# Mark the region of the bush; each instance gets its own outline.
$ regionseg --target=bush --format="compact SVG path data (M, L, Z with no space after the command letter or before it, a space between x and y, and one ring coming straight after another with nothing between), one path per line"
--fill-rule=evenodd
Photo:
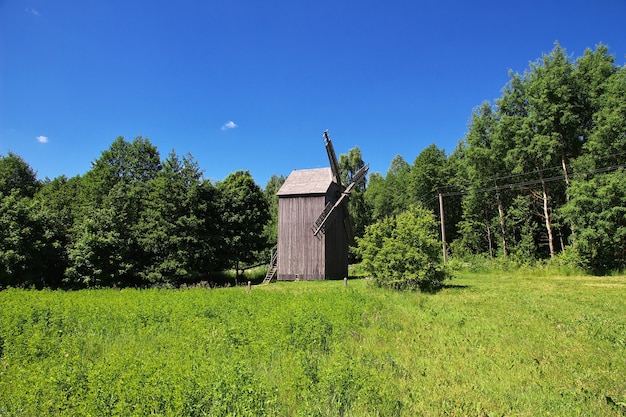
M400 289L410 289L433 290L440 287L448 274L440 259L440 244L437 232L437 223L432 213L421 206L412 206L410 209L394 218L387 218L367 227L364 237L358 240L359 249L363 258L363 267L375 280L379 286Z

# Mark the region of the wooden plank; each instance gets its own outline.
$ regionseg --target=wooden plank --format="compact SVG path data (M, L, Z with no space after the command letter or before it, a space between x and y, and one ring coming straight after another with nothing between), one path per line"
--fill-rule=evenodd
M279 197L278 248L279 252L278 267L278 280L294 279L297 274L299 279L323 279L325 267L325 240L316 238L311 231L311 227L317 215L324 209L325 196L309 197L298 196L296 197Z

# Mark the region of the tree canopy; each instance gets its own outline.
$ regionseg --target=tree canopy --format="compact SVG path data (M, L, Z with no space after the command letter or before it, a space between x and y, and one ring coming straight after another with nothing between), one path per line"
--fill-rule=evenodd
M522 262L553 258L566 251L578 256L567 255L567 259L578 259L578 265L595 272L624 268L624 256L619 238L615 241L590 237L603 230L611 236L619 236L625 218L619 209L622 184L619 180L626 156L626 68L615 66L615 60L605 45L586 50L581 58L573 59L557 42L552 51L531 64L523 74L511 73L500 98L480 104L473 112L467 133L451 155L433 145L425 148L409 166L399 154L394 158L386 175L372 172L365 195L374 221L397 216L419 202L440 217L436 194L441 193L444 208L446 237L451 241L452 256L478 255L513 257ZM614 199L604 192L613 189Z
M64 176L39 183L31 167L15 154L0 157L0 183L3 187L0 209L0 287L12 286L61 287L75 288L86 287L174 285L212 279L213 275L229 267L238 268L244 263L253 263L268 243L261 233L269 218L267 200L248 172L236 172L217 185L203 179L199 165L190 153L180 158L173 150L163 161L155 146L146 138L138 137L131 141L119 136L93 163L91 169L84 175L68 179Z
M231 261L231 266L237 273L244 264L253 262L257 254L265 248L267 243L263 233L266 224L270 219L268 203L260 187L256 184L248 171L236 171L217 184L217 187L221 217L222 234L224 241L224 248L227 252Z

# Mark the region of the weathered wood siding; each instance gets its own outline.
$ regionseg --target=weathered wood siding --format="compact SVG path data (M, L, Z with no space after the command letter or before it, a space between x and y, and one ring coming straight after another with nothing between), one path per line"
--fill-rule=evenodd
M332 223L327 226L325 239L326 241L325 248L326 268L325 279L342 279L348 276L348 245L344 222L344 216L343 207L339 206Z
M332 181L332 172L330 168L293 171L277 194L279 207L277 280L317 280L331 278L341 279L347 276L348 268L348 250L347 235L345 229L343 207L339 207L326 224L326 233L319 233L317 237L313 235L313 224L329 202L334 204L340 196L339 186Z
M295 196L279 197L278 252L278 280L317 280L325 278L325 259L326 255L325 242L325 237L322 233L317 237L313 235L312 225L324 208L326 199L324 195L314 196Z

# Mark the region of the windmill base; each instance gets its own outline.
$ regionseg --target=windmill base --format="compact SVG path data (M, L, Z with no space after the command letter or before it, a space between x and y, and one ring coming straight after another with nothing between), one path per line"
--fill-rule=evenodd
M281 274L279 273L277 277L277 281L305 281L322 280L327 279L323 275L317 274Z

